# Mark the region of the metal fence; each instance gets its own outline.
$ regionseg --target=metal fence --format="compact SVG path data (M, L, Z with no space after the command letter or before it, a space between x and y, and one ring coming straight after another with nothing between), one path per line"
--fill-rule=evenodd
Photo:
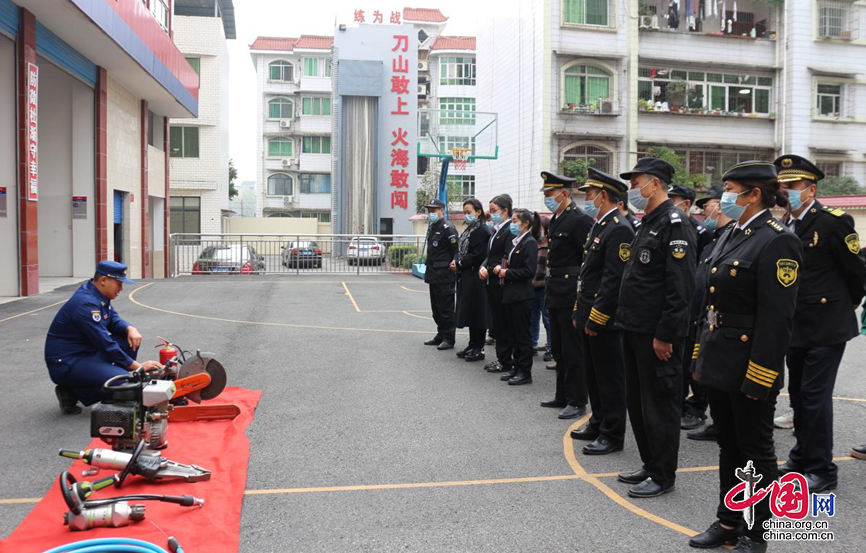
M309 234L182 234L170 234L170 272L172 277L184 275L239 274L324 274L411 273L412 264L420 262L425 241L424 235L361 235Z

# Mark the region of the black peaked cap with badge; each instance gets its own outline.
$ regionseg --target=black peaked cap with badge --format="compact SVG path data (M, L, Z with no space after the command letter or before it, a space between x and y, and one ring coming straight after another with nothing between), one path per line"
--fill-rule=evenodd
M573 178L555 174L545 171L541 171L541 178L543 179L544 185L541 190L542 192L550 190L565 189L570 189L577 180Z
M696 197L696 193L694 189L685 186L679 185L671 185L668 189L668 195L683 198L689 201L694 204Z
M823 179L825 175L817 166L807 159L797 155L790 154L781 156L774 161L774 164L777 168L779 181L784 183L805 180L815 183Z
M669 163L657 158L645 157L640 159L632 170L628 172L620 173L620 179L629 180L633 175L640 174L649 174L658 178L666 184L671 183L676 169Z
M711 185L706 195L702 198L696 200L695 204L698 208L703 209L706 203L711 200L720 200L724 192L724 185L720 183L715 184Z
M755 160L740 163L733 166L726 171L722 178L723 181L735 181L756 180L777 178L778 175L776 166L771 162Z
M597 188L606 191L615 200L623 199L628 189L627 185L613 176L598 170L592 167L588 167L588 177L584 184L577 189L580 191L585 191L591 188Z
M424 206L427 209L444 209L445 207L445 203L438 199L432 199L428 204Z

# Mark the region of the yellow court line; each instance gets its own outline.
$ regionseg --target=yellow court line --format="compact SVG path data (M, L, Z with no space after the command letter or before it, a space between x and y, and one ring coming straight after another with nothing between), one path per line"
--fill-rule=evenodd
M424 290L419 290L408 288L402 285L399 287L407 291L418 293L429 293L428 291Z
M23 504L27 504L38 503L43 498L12 498L10 499L0 499L0 505Z
M710 466L690 467L678 468L676 472L678 473L695 472L701 472L718 471L719 466ZM612 472L608 473L602 473L590 474L589 476L597 478L605 478L618 476L619 472ZM835 462L854 460L856 458L849 456L839 456L832 459ZM778 464L782 465L785 461L779 459Z
M31 314L60 305L66 302L68 300L64 300L45 306L23 313L5 318L6 319L0 319L0 323L1 323L21 317Z
M833 396L832 399L839 401L846 401L860 403L866 403L866 399L862 398L858 398L842 397ZM789 396L789 393L780 393L780 396Z
M341 282L342 286L344 289L346 294L349 298L356 312L360 313L362 311L361 310L358 305L352 294L349 290L347 286L346 282Z
M435 320L431 317L425 317L417 315L414 314L408 311L402 311L401 313L411 317L427 320Z

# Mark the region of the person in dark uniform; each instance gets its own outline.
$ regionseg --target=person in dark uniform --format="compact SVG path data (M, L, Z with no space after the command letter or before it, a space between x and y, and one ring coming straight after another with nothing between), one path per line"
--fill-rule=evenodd
M754 490L765 488L778 478L773 431L773 420L776 402L784 377L784 358L791 338L797 294L802 280L802 249L798 240L773 217L768 209L786 202L776 177L776 167L770 162L748 161L731 167L723 177L726 191L721 201L721 209L738 223L721 237L704 263L707 268L703 282L705 315L700 332L696 376L708 393L719 445L719 501L716 520L706 531L691 538L688 543L693 547L710 548L737 541L735 552L761 553L766 551L763 523L771 517L769 499L755 504L753 526L743 528L743 512L727 509L724 499L726 494L741 481L736 476L737 469L746 470L747 462L753 464L755 474L762 475Z
M78 402L88 406L108 397L102 390L104 383L111 378L141 367L147 370L163 367L157 361L136 362L142 336L139 331L120 316L110 303L122 292L124 282L129 285L134 282L126 277L127 266L113 261L103 261L98 264L93 278L81 286L56 314L48 331L44 353L49 374L56 386L55 390L62 414L76 414L81 412Z
M617 208L617 203L626 193L628 187L616 178L590 167L587 181L578 189L587 193L583 211L596 219L585 245L586 255L581 266L577 287L577 298L574 308L574 323L584 342L587 384L592 412L592 417L584 428L571 432L572 438L593 441L581 450L588 455L602 455L622 450L626 426L625 376L622 362L621 332L615 325L620 286L625 265L630 255L630 245L634 237L634 231L630 222L623 217Z
M488 243L492 231L485 225L484 210L480 201L474 198L464 201L463 208L466 227L459 237L457 255L451 263L451 270L458 274L457 291L457 328L469 327L469 343L465 349L457 352L457 356L468 361L484 360L484 344L488 323L488 307L486 287L483 282L478 279L477 274L483 261L486 260Z
M701 209L704 217L703 225L712 233L713 239L703 252L698 262L696 273L696 285L695 294L692 301L691 320L697 334L704 319L702 308L705 291L703 285L706 275L706 264L702 262L709 256L718 240L727 229L735 225L736 221L724 214L720 208L720 200L724 192L724 185L720 183L711 186L707 196L696 201L697 207ZM691 354L685 349L686 356L691 360L691 365L684 375L684 380L688 380L692 394L688 396L689 390L684 386L684 396L683 407L684 419L690 416L697 417L700 421L705 421L709 402L706 392L697 380L693 378L698 348L695 342ZM716 441L718 436L715 428L711 423L701 428L690 430L685 434L688 439L700 441Z
M515 209L509 228L512 239L512 246L504 263L494 267L492 272L503 284L502 296L505 333L512 345L513 364L512 371L500 378L510 385L523 385L532 383L531 369L532 365L531 317L532 305L535 294L532 283L537 267L538 245L533 235L538 233L540 225L538 213L531 213L525 209Z
M435 337L424 342L425 345L436 346L439 351L454 348L455 338L455 284L457 276L450 267L458 248L458 235L456 229L444 219L445 203L435 198L427 206L429 226L427 234L427 248L425 281L429 286L430 299L433 318L437 326L437 333Z
M833 412L832 397L837 374L847 341L858 335L859 330L855 311L863 301L866 284L866 264L860 254L860 245L853 218L842 211L824 206L815 198L823 173L807 159L794 155L783 155L775 161L782 187L787 191L790 208L786 223L803 244L802 284L795 315L793 335L786 359L789 372L788 390L794 413L794 430L796 441L787 462L780 467L781 473L796 472L804 474L809 484L810 493L836 488L839 470L833 460Z
M495 373L510 372L512 368L512 345L507 336L503 334L504 314L502 306L502 286L498 277L492 274L492 269L501 264L511 250L513 236L509 232L512 215L512 199L508 194L494 196L488 207L491 220L494 224L491 235L488 241L488 251L486 260L482 264L478 273L479 278L487 283L488 304L491 312L490 333L495 339L495 346L496 358L484 366L487 372Z
M632 226L635 231L640 227L641 221L634 214L629 208L627 204L627 200L623 199L617 205L621 214Z
M633 497L654 497L671 491L674 487L680 437L683 343L688 333L689 307L693 295L696 257L694 229L683 213L667 198L667 188L675 169L665 161L647 157L639 160L634 169L619 176L630 180L629 203L646 213L630 247L630 255L624 271L616 316L618 326L623 329L623 357L625 369L628 413L643 464L642 469L617 476L621 482L633 484L627 493Z
M546 172L541 173L545 205L553 214L549 225L546 292L546 305L549 311L551 334L551 351L556 364L556 390L554 400L542 402L540 406L560 409L558 416L562 419L577 418L584 415L588 399L583 350L583 340L574 327L572 321L573 306L576 299L576 285L584 253L584 244L594 221L575 205L570 196L575 179Z
M705 228L702 222L691 215L692 207L695 203L696 198L696 194L695 190L681 185L670 185L668 191L668 196L672 201L676 207L685 213L695 229L696 233L696 248L699 259L705 248L712 240L712 232Z

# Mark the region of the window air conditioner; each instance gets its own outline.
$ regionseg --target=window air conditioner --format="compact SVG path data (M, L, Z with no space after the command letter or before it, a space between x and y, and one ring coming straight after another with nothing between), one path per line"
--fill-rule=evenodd
M639 27L642 29L647 29L651 28L652 18L651 16L640 16L639 23Z
M427 60L419 60L418 67L419 71L428 71L429 68Z
M286 167L290 167L293 163L293 160L291 159L283 159L282 162L282 166L288 168Z
M283 199L284 206L288 206L293 204L294 202L294 197L292 196L284 196Z
M428 86L425 82L424 84L419 84L418 87L418 96L424 98L428 95Z
M291 124L291 121L289 120L281 120L280 123L280 128L285 129L286 129L290 128Z

